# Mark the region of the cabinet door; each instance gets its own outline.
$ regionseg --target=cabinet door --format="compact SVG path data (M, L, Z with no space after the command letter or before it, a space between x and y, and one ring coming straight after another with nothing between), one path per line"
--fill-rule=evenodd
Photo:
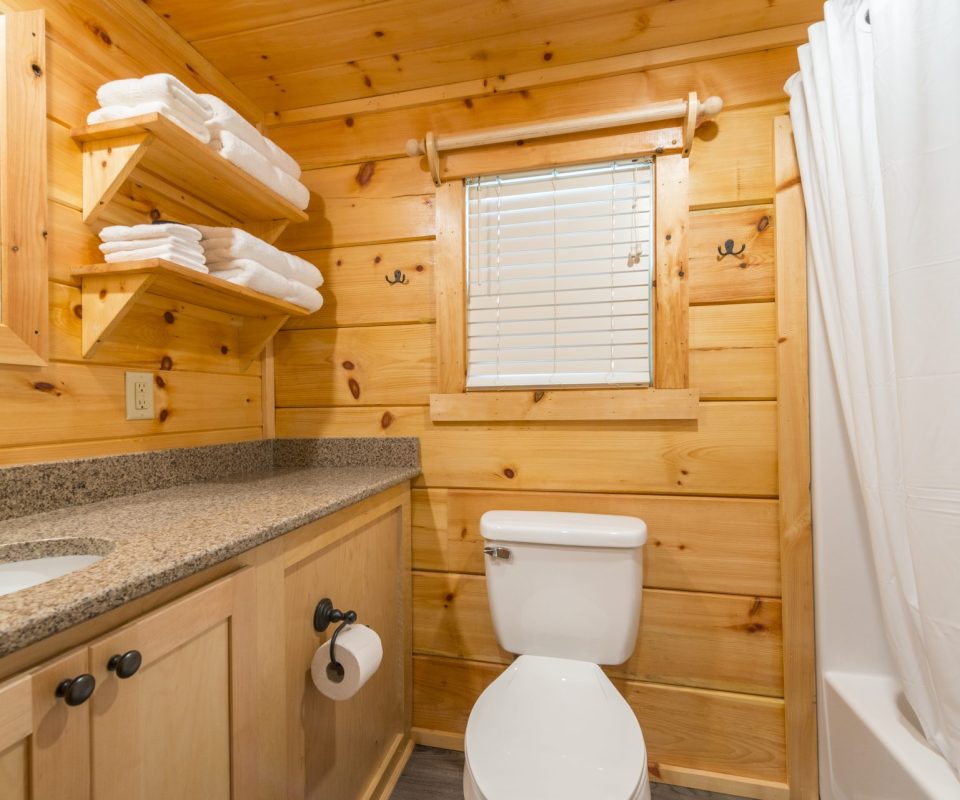
M82 700L87 693L74 691L70 699L78 705L68 705L65 698L57 696L57 687L66 680L74 679L87 673L87 653L82 648L0 686L0 797L9 800L90 800L89 724L91 699Z
M310 800L352 800L371 796L384 767L405 731L406 620L411 605L406 590L410 580L404 554L407 547L401 508L394 508L377 520L354 529L331 544L328 537L318 536L292 553L296 560L287 564L285 583L287 642L288 761L289 797ZM334 624L323 634L316 634L312 623L315 606L326 595L340 608L356 610L360 623L370 625L381 637L384 655L379 669L353 698L336 703L320 694L311 682L310 667L315 650L337 629Z
M91 669L99 684L92 707L92 734L93 796L99 800L166 800L173 798L203 798L207 800L241 800L252 796L256 783L255 734L255 587L252 570L244 569L149 614L93 643L89 649Z

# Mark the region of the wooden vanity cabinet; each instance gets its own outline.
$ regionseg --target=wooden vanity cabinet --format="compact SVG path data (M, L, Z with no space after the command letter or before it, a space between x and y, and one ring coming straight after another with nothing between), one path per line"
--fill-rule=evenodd
M186 579L0 660L0 674L11 676L0 685L0 800L383 800L388 797L411 750L412 654L409 485L404 484L384 491ZM342 609L352 609L381 636L385 655L379 669L355 697L337 704L318 693L309 679L313 654L337 626L318 634L313 627L314 608L326 596ZM85 674L95 680L95 689L81 704L71 706L55 694L58 684Z
M256 785L254 664L256 656L254 574L248 567L152 612L89 645L89 662L98 686L90 702L92 744L91 751L93 797L97 800L164 800L193 797L215 800L254 798Z
M256 759L254 754L256 701L252 675L256 656L254 575L249 567L205 586L43 666L0 685L0 799L5 800L161 800L198 797L207 800L243 800L256 797ZM95 690L76 706L55 693L62 682L84 675L95 679ZM82 700L86 690L71 699Z

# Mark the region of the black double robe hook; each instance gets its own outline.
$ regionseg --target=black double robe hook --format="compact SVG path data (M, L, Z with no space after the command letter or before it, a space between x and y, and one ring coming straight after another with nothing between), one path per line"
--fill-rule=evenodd
M744 243L738 251L734 251L735 242L731 239L727 239L723 245L724 250L719 246L717 247L718 253L718 260L721 260L729 255L739 258L745 250L746 245Z

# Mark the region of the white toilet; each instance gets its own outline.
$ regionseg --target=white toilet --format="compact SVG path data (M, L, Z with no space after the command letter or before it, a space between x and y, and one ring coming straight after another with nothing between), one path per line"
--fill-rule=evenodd
M481 533L485 541L487 585L494 627L501 647L520 656L482 693L471 711L465 737L464 795L467 800L650 800L646 753L641 729L630 707L598 665L623 663L632 654L637 636L642 594L642 546L646 540L645 522L632 517L552 512L490 511L481 517Z

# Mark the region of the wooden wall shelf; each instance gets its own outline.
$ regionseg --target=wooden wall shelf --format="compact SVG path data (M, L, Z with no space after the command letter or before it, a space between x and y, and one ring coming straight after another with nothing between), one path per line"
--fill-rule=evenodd
M309 315L307 310L293 304L161 259L143 261L95 264L76 268L72 274L81 281L82 315L82 353L85 359L92 357L101 343L108 339L141 296L148 293L227 313L240 319L240 366L244 369L256 358L289 317Z
M541 422L584 421L697 420L699 415L699 389L616 388L594 389L494 390L447 394L431 394L430 399L430 413L432 422L483 422L536 421Z
M271 242L275 240L289 223L307 221L308 215L162 115L155 113L118 121L85 126L73 130L71 135L83 151L83 221L96 230L110 224L130 225L149 221L150 211L158 211L162 217L184 222L241 227Z

